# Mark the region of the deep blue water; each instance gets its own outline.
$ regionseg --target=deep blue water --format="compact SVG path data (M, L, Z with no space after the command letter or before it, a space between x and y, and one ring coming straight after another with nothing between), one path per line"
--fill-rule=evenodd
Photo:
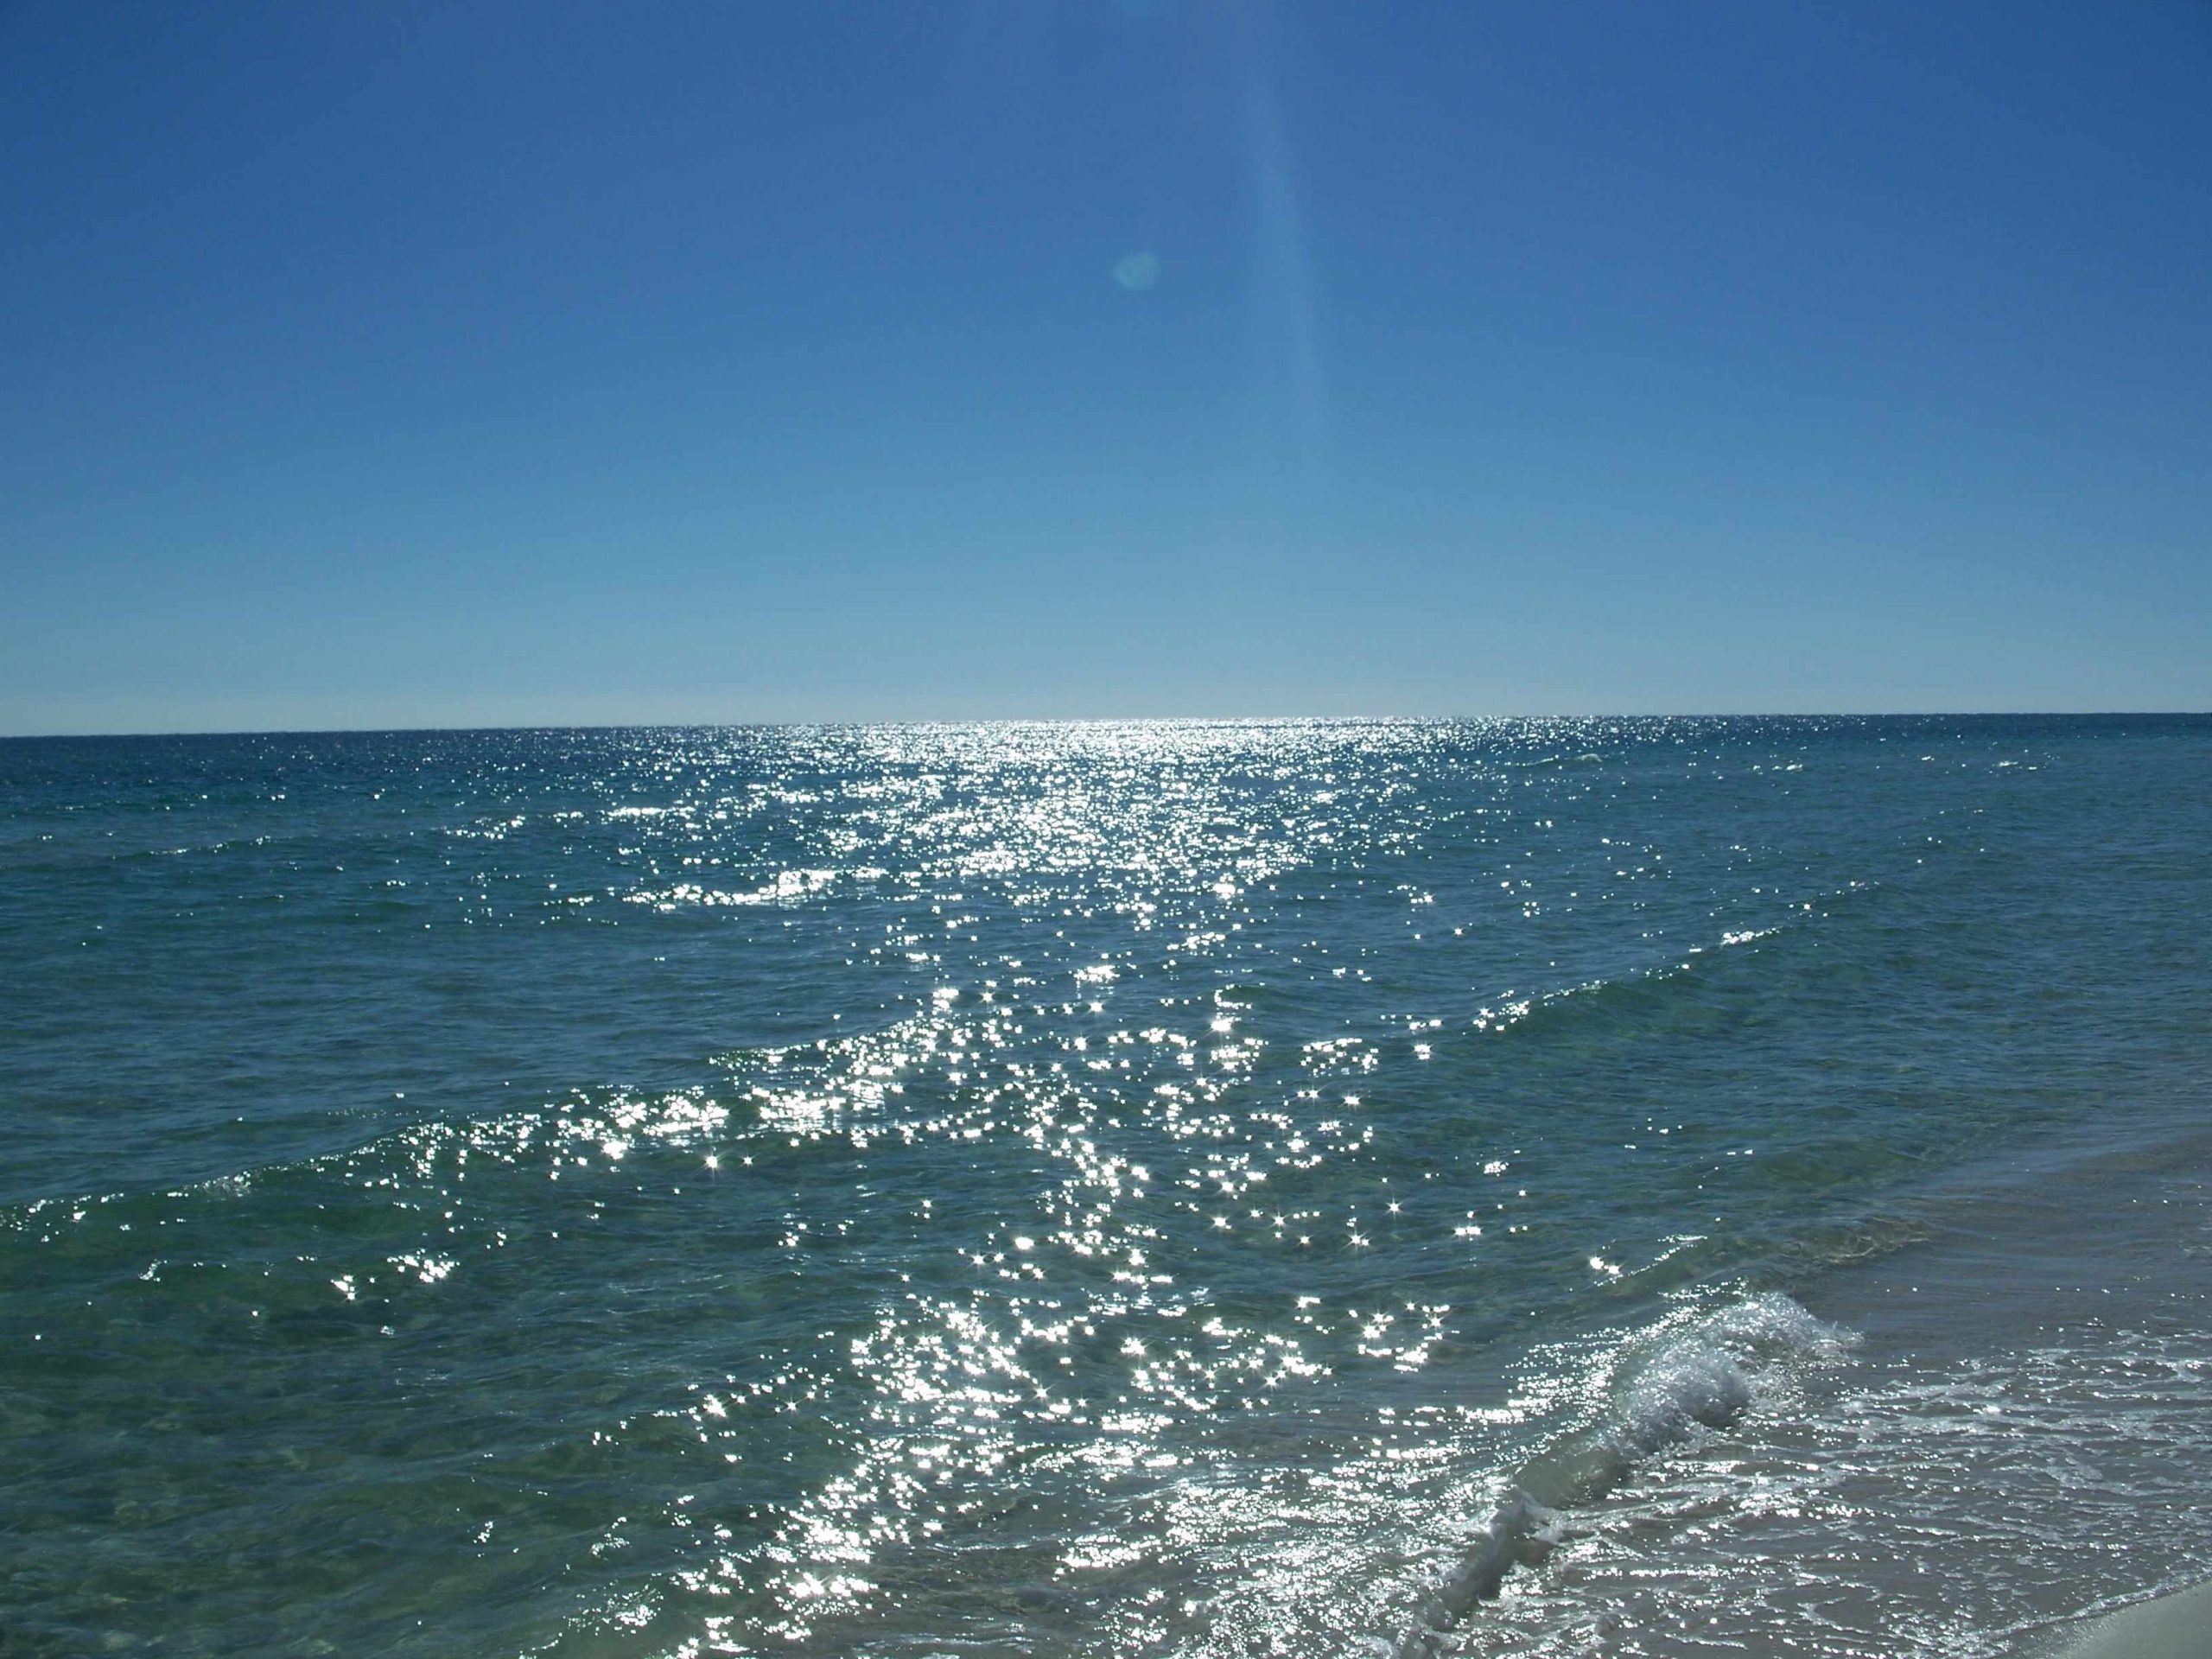
M1633 1482L1666 1478L1759 1424L1841 1422L1838 1380L1878 1364L1821 1301L1836 1275L1928 1244L1923 1206L2052 1149L2178 1145L2203 1122L2212 1046L2212 719L2146 716L1021 726L331 734L0 741L0 1651L211 1654L1079 1654L1645 1650L1568 1543ZM2018 1624L2000 1573L1929 1651L1996 1650ZM2018 1234L2022 1283L2083 1227L2054 1177L2051 1226ZM2001 1332L1921 1361L1968 1377Z

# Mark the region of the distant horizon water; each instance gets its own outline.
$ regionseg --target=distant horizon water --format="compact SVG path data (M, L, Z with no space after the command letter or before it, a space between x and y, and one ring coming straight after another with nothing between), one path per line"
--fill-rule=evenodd
M919 727L1314 724L1500 725L1655 721L2057 719L2191 718L2212 713L2212 708L1992 708L1749 709L1729 711L1677 709L1637 713L1611 709L1563 713L1461 714L1354 713L1143 714L851 716L696 719L518 720L396 724L56 729L0 733L0 741L86 739L270 737L649 731L762 731Z

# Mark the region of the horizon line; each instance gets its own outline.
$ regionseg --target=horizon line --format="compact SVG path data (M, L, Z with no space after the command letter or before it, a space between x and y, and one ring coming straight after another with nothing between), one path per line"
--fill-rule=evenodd
M1678 721L1957 720L2041 719L2087 720L2209 718L2212 709L1844 709L1835 710L1458 715L1189 715L784 719L777 720L589 721L516 723L86 730L0 733L0 743L156 739L317 737L655 731L761 731L830 729L1113 726L1427 725Z

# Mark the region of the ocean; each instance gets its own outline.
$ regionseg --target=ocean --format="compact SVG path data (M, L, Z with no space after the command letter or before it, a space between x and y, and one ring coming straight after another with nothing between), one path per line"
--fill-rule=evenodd
M2212 1574L2212 718L2024 717L1020 724L8 740L0 756L0 1654L590 1656L2004 1655L2047 1648L2075 1619Z

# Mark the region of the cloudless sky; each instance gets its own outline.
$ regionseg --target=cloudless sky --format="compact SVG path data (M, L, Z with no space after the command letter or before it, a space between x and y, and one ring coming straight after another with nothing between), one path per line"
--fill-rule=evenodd
M2212 708L2212 6L2171 3L1265 5L1219 0L949 0L944 4L12 4L0 30L0 732L1068 715Z

